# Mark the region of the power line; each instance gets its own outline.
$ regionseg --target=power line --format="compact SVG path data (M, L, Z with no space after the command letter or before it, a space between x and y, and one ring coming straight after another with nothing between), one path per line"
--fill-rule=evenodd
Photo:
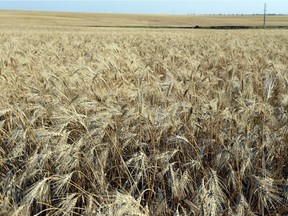
M266 26L266 15L267 7L265 2L264 7L264 14L263 27L265 30Z

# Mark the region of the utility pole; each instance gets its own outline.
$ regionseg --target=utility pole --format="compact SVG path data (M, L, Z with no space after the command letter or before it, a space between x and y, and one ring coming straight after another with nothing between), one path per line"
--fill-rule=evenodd
M267 12L266 2L264 5L264 15L263 26L264 30L266 27L266 10Z

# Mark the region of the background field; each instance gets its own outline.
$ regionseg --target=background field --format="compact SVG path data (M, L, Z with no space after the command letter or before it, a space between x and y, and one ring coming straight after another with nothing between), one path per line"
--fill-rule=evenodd
M38 12L16 11L1 11L0 16L0 25L16 26L23 25L27 26L28 25L65 26L77 26L75 27L84 26L170 26L179 27L187 26L193 27L197 25L202 26L244 26L261 26L263 23L263 16L211 16L179 15L137 15L115 14L104 14L82 13L71 13L49 12ZM267 19L267 26L288 26L288 16L269 16Z

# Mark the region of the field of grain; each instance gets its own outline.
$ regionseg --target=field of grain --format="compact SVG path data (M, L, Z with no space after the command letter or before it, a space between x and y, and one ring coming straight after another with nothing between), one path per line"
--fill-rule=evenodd
M151 26L157 27L161 26L168 27L182 27L207 26L263 26L263 16L254 16L248 15L244 16L218 15L168 15L146 14L108 14L86 13L41 12L25 11L0 11L0 26L7 26L12 27L21 25L25 27L30 26L72 26L76 27L91 26L140 26L144 27ZM288 16L271 16L267 15L267 26L288 26Z
M76 30L46 29L26 29L18 30L5 28L0 33L0 215L187 215L288 215L288 209L288 51L288 35L286 30L243 30L239 31L181 30L137 30L80 28Z

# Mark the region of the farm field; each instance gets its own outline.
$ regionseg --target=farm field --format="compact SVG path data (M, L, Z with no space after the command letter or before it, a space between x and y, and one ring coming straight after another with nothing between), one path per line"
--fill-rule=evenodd
M180 30L85 28L70 28L60 29L47 27L36 28L1 28L0 36L0 215L179 215L288 215L288 209L288 64L288 35L286 30L240 30L234 31L220 30Z
M208 15L150 15L128 14L106 14L84 13L43 12L21 11L1 11L0 16L0 26L7 26L12 27L21 25L25 27L33 25L34 26L63 26L67 27L72 26L76 27L91 26L142 26L144 27L148 26L179 27L193 27L197 25L205 27L210 26L263 26L263 16L234 16L224 15L226 16ZM267 26L288 26L288 16L267 16Z

